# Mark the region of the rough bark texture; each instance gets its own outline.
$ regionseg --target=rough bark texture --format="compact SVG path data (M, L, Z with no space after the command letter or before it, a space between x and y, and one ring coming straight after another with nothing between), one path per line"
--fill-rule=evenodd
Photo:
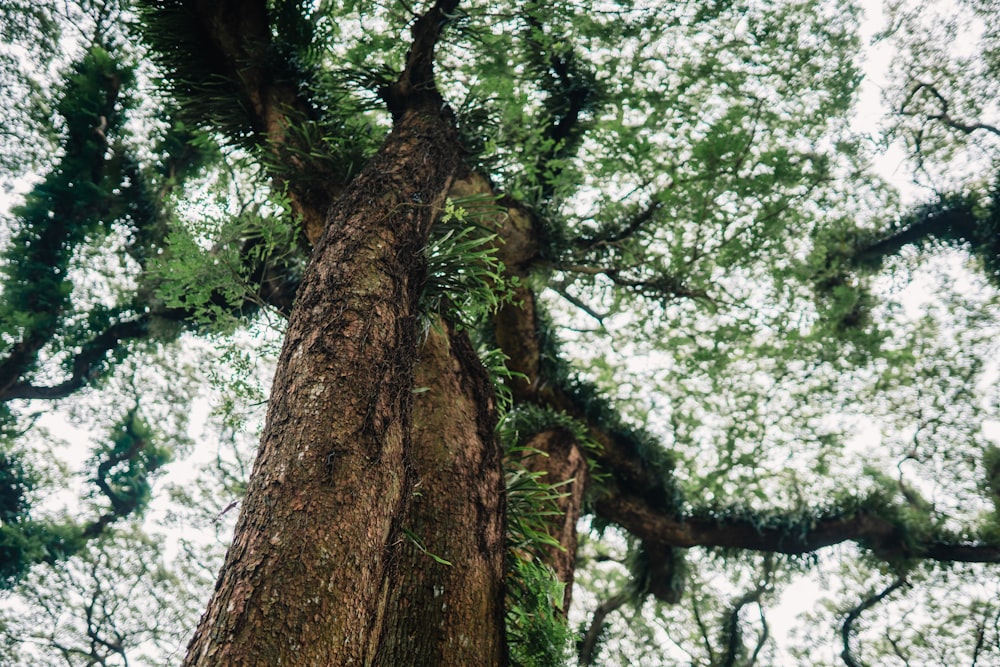
M394 570L386 608L393 621L386 625L375 664L390 667L402 665L433 665L437 667L505 664L503 584L505 543L504 484L501 452L495 438L495 414L492 384L464 333L431 331L416 369L412 465L416 480L403 526L408 533L397 554L401 567Z
M292 312L271 395L266 427L234 538L213 597L189 648L186 665L370 665L384 630L392 569L401 565L397 557L406 541L401 522L416 480L409 464L413 369L417 354L416 306L423 273L422 250L437 209L449 187L459 156L451 122L439 114L409 111L401 115L383 147L332 208L326 230L314 252Z
M556 502L560 515L554 518L550 531L562 548L546 548L547 563L553 568L560 581L566 584L562 610L567 611L570 604L576 563L577 535L577 523L581 514L588 476L586 459L572 434L562 429L553 429L536 434L525 443L526 448L537 450L542 453L527 457L523 462L527 470L545 472L542 482L549 484L559 484L558 491L563 495Z

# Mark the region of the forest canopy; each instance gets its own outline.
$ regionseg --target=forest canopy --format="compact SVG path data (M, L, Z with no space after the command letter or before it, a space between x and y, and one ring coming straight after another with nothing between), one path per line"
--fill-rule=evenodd
M12 1L0 6L0 292L0 662L11 665L414 664L613 665L979 665L1000 662L1000 303L1000 6L991 1L857 3L842 0L578 2L256 0Z

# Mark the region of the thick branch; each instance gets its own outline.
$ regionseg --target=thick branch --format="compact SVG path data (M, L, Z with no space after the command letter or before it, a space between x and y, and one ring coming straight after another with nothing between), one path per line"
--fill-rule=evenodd
M290 131L302 123L317 118L317 112L298 92L296 85L274 67L271 18L264 0L173 0L165 3L145 3L146 38L154 48L180 100L197 123L212 122L215 128L240 141L263 146L270 167L281 166L271 170L278 190L287 189L294 212L301 216L308 240L315 242L322 231L330 203L343 186L342 179L331 173L325 178L313 173L318 166L313 162L306 164L301 156L310 152L295 146L296 140Z
M116 323L85 343L74 358L70 377L56 385L46 386L36 386L28 382L16 382L0 393L0 402L15 399L56 399L65 398L87 385L100 370L108 352L115 350L123 340L141 338L148 335L150 316L142 316L137 319Z
M885 258L897 254L906 245L918 245L932 238L945 241L952 240L976 242L976 221L970 206L950 205L939 205L922 208L909 217L909 221L893 233L872 243L859 248L852 259L855 264L864 267L877 269Z
M795 555L813 552L828 546L850 541L872 550L878 556L885 559L910 557L952 562L1000 562L1000 546L934 539L922 540L906 533L900 525L871 511L855 511L818 517L800 521L792 528L761 525L751 517L705 518L664 513L649 500L625 489L620 489L597 501L595 509L598 514L617 523L642 539L658 540L675 546L688 547L700 546L736 548Z
M426 105L439 108L443 105L444 101L437 90L433 72L434 51L444 28L452 18L459 3L458 0L437 0L429 10L415 21L411 28L412 43L408 53L405 68L395 83L381 90L380 94L394 118L398 118L406 109Z
M559 516L552 517L549 533L559 542L559 547L545 547L546 561L553 569L560 582L565 584L562 611L567 612L570 606L576 562L577 540L576 526L582 512L584 492L587 484L587 460L571 434L564 430L556 428L533 434L523 445L528 452L542 452L543 454L526 456L522 462L526 470L546 473L541 482L547 484L562 484L558 488L558 497L552 502Z

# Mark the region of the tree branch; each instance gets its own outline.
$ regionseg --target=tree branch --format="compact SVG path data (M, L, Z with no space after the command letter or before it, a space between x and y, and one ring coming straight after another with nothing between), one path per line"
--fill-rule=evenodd
M597 607L593 613L588 629L578 648L579 664L583 667L594 664L597 657L598 641L604 629L606 617L624 605L630 597L627 591L622 591L607 599Z
M67 270L74 250L98 224L111 205L115 183L109 183L109 138L121 123L122 113L116 108L125 72L115 63L104 63L105 52L96 45L74 65L75 77L67 78L64 99L73 99L73 95L86 95L77 108L62 103L58 105L66 125L65 152L57 164L31 192L17 214L18 222L11 236L10 248L2 254L3 293L7 306L2 314L4 320L15 312L19 327L5 320L3 325L11 328L4 333L18 340L0 363L0 394L6 392L37 364L39 353L57 333L69 301ZM79 82L87 80L98 83L92 91Z
M832 545L850 541L868 549L881 559L920 558L949 562L971 562L1000 563L1000 545L985 543L969 543L941 536L922 539L906 532L901 524L870 510L853 510L793 519L780 526L756 516L727 516L705 517L688 514L671 514L663 512L652 499L642 498L640 494L619 487L595 503L596 513L620 525L642 539L656 540L679 547L713 547L736 548L793 555L810 553Z
M758 604L759 614L761 626L761 632L756 645L748 663L748 667L752 667L756 665L757 659L766 642L769 637L769 628L764 610L762 606Z
M950 103L933 84L918 81L900 107L900 115L917 116L919 112L907 110L907 106L922 92L927 91L937 102L940 110L936 113L925 113L924 118L939 121L948 127L959 131L965 134L971 134L977 131L982 130L1000 137L1000 128L993 125L979 122L971 123L964 123L951 117L950 112Z
M150 318L147 314L133 320L124 321L112 325L83 345L74 358L70 377L59 384L48 386L36 386L28 382L15 382L6 389L0 392L0 402L15 399L45 399L49 400L64 398L84 387L98 374L108 352L115 350L123 340L141 338L148 335Z
M602 313L597 311L580 299L569 293L564 287L558 286L553 286L550 288L562 297L562 298L594 319L602 326L604 325L604 320L608 315L608 313Z
M898 589L906 584L905 577L900 576L891 584L879 593L871 595L851 610L845 619L841 629L841 634L843 645L841 656L847 667L865 667L853 654L850 647L850 640L854 632L853 624L863 612L873 607Z
M752 658L747 664L752 666L767 637L767 627L760 601L764 593L770 588L773 571L773 562L769 555L765 560L762 579L752 590L748 591L734 602L733 606L726 618L724 625L726 644L722 660L722 667L734 667L741 651L743 646L739 615L743 608L755 602L761 610L763 629L756 646Z
M654 217L657 211L662 208L661 202L654 198L649 204L635 215L621 223L618 228L613 230L609 229L601 232L590 238L580 238L575 241L576 245L586 251L605 245L613 245L629 238L644 228Z
M395 118L399 117L406 109L424 106L439 110L445 102L436 88L433 66L435 49L445 26L451 21L458 6L460 0L436 0L429 10L418 18L411 26L412 43L406 59L406 64L397 81L378 92Z
M976 220L970 206L945 203L921 207L911 215L892 233L871 243L862 245L851 258L851 262L858 266L874 269L879 268L885 258L899 253L902 248L908 245L919 245L932 237L943 241L956 240L974 243L979 240L976 237Z
M111 524L120 519L127 517L145 504L148 499L148 476L155 472L166 462L166 458L153 455L142 456L152 444L149 438L138 427L137 406L129 412L121 426L122 431L115 439L113 445L97 466L96 476L92 480L111 505L111 509L86 526L82 532L83 539L91 539L101 534ZM114 481L108 480L122 464L128 464L131 477L121 490L113 488Z

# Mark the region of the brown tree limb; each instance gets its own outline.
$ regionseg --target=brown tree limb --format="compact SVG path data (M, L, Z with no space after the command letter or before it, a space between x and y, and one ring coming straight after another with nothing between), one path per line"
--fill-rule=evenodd
M578 647L578 658L580 667L585 667L594 664L597 657L598 641L604 629L607 616L621 607L629 600L630 596L627 591L621 591L604 601L596 608L591 617L591 621L585 634Z
M941 538L922 539L906 533L902 525L873 511L856 510L795 520L794 527L773 527L761 524L752 517L729 517L707 518L689 515L666 513L639 495L619 488L596 501L595 510L601 516L617 523L642 539L652 539L683 547L712 547L735 548L793 555L801 555L844 542L854 542L886 560L902 558L922 558L947 562L1000 562L1000 545L985 543L971 543Z
M116 349L125 340L143 338L148 335L150 318L147 314L138 318L113 324L84 344L73 359L70 377L55 385L38 386L25 381L16 381L0 392L0 402L15 399L40 399L51 400L64 398L87 386L99 371L108 353Z
M265 0L175 0L169 3L149 3L148 18L154 26L159 19L171 27L181 22L188 38L186 44L158 45L158 55L169 77L175 77L174 87L187 91L187 87L208 86L214 96L232 96L232 110L227 117L240 117L246 129L227 128L229 132L244 140L249 137L268 154L265 162L282 167L271 171L276 190L287 190L293 211L302 218L307 239L314 244L322 232L330 204L345 184L339 178L310 174L311 178L296 177L315 170L316 164L306 164L302 157L310 152L298 146L291 130L305 121L317 119L318 113L299 93L295 84L275 69L272 54L272 21ZM200 83L188 83L185 67L197 67L202 79Z
M409 664L461 667L476 664L501 664L504 651L504 589L506 534L502 449L496 438L495 396L492 384L467 336L441 321L438 328L431 328L421 348L415 371L415 386L426 389L414 395L412 440L409 463L416 481L401 522L406 535L396 550L397 567L392 569L386 588L387 621L382 625L377 664L392 667Z
M841 657L847 667L864 667L863 663L854 655L850 647L850 641L855 631L853 625L863 612L875 606L898 589L907 583L905 577L901 576L879 593L868 596L848 613L841 628L841 634L843 645Z
M550 534L559 542L559 547L545 547L546 561L553 569L559 581L565 584L562 608L564 615L570 607L576 562L577 540L576 526L582 512L584 495L588 480L587 460L571 433L562 428L553 428L531 436L522 444L526 451L539 452L523 458L522 463L527 471L542 472L546 475L539 481L545 484L558 484L559 497L553 501L560 515L553 519L549 528Z
M459 0L436 0L427 12L417 18L411 26L411 47L407 54L406 63L403 71L395 82L378 92L395 118L399 116L407 109L422 106L441 108L444 102L436 87L434 80L434 51L444 28L450 21L459 4Z

